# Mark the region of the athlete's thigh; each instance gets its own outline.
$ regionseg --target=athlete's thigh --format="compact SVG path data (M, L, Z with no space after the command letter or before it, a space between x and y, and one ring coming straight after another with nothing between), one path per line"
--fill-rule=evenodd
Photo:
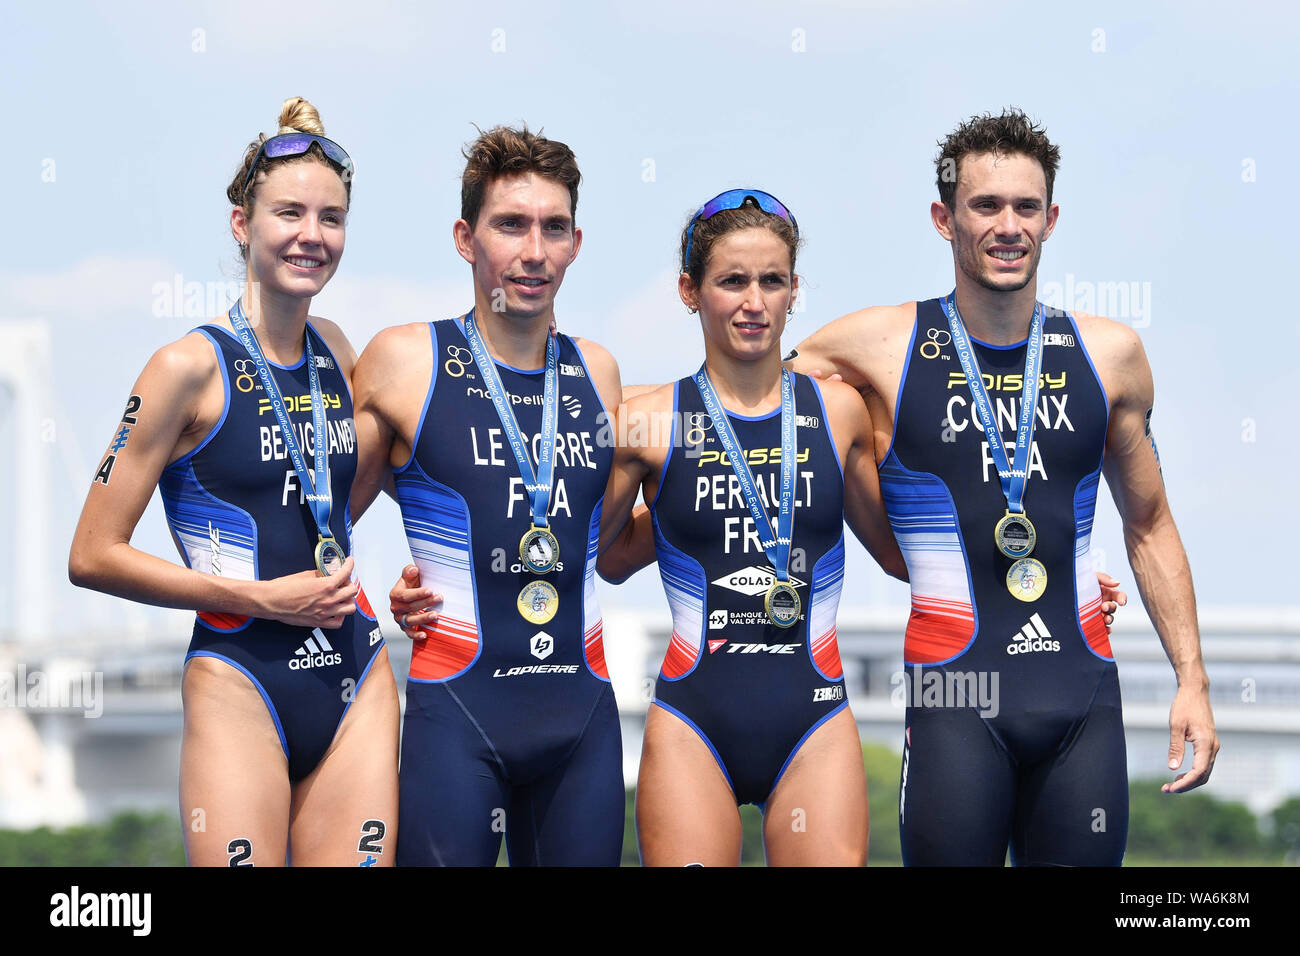
M993 736L982 717L970 707L908 707L899 803L902 856L905 865L946 865L1001 866L1005 862L1016 799L1016 773L1009 756Z
M293 787L290 830L290 860L294 865L361 866L394 866L397 829L399 704L386 647L380 649L348 707L329 749L315 769Z
M494 866L507 825L509 791L494 753L446 685L411 682L407 684L406 709L403 726L399 780L399 838L397 862L399 866Z
M621 860L626 801L622 769L621 729L612 691L606 691L591 717L576 748L562 765L531 784L516 788L507 819L506 838L510 865L581 866L618 866Z
M1100 693L1074 739L1054 761L1030 774L1020 788L1020 807L1012 837L1011 860L1017 865L1120 866L1125 851L1128 821L1128 787L1125 740L1117 683L1113 693Z
M290 799L287 761L275 723L262 696L245 675L227 663L210 657L193 657L185 665L182 687L184 711L180 783L181 817L188 863L196 866L285 865Z
M696 863L708 866L737 866L741 854L742 827L735 797L714 756L696 732L674 714L652 704L647 717L636 795L636 823L641 860L645 866L679 866Z
M816 730L800 747L766 803L764 818L764 839L768 865L817 866L861 866L866 864L869 825L866 778L857 726L850 709L846 707Z

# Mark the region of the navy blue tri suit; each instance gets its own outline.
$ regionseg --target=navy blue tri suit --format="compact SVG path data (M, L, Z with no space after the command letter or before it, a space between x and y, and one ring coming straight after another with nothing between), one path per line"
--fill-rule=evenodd
M210 324L197 330L213 344L222 376L226 402L219 422L196 448L164 469L159 484L167 519L183 560L194 570L242 580L264 580L313 569L318 531L253 361L232 331ZM277 621L199 611L186 659L202 656L221 660L243 672L262 695L278 732L288 763L289 779L295 783L311 773L331 745L338 727L384 642L364 593L358 593L358 610L336 629L294 627ZM356 440L350 389L325 341L308 325L316 358L321 392L326 406L330 481L334 504L329 521L335 538L352 553L348 498L356 469ZM313 467L316 446L305 349L303 358L292 367L269 363L308 467Z
M674 385L675 430L652 511L658 564L673 618L673 632L656 686L654 704L684 720L710 748L738 803L764 806L798 749L816 728L847 705L834 626L843 576L843 475L818 387L813 380L797 374L795 389L797 465L790 579L800 597L802 613L796 624L783 629L770 622L764 610L764 595L775 578L730 462L725 456L694 379L685 377ZM781 421L780 409L756 418L728 413L736 439L745 452L761 498L775 529L780 495Z
M595 595L595 568L601 507L614 453L604 408L580 352L570 337L559 335L559 410L549 526L560 544L560 565L543 576L520 567L519 539L531 527L530 498L458 319L429 323L434 371L410 459L394 476L410 547L424 585L445 596L438 622L426 640L415 642L407 691L401 754L398 865L493 865L504 833L513 865L619 865L625 825L620 725L603 655L601 614ZM545 370L520 370L497 362L501 381L536 468ZM558 592L558 612L543 624L529 623L516 606L522 589L538 579L549 582Z
M1008 848L1016 865L1119 865L1124 854L1128 814L1126 757L1117 673L1100 608L1102 595L1091 564L1090 538L1109 415L1107 397L1071 315L1049 311L1045 323L1040 389L1024 507L1038 534L1034 557L1047 569L1047 589L1037 601L1019 601L1009 590L1005 578L1013 562L995 548L992 529L1008 508L939 300L921 301L896 402L893 444L879 470L886 508L909 569L913 600L904 649L909 703L899 808L904 864L1003 865ZM995 346L975 341L973 346L1008 456L1013 454L1027 344Z

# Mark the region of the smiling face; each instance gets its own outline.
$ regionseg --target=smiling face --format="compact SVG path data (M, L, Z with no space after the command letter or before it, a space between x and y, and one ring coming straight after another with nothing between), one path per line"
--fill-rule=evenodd
M1044 241L1051 235L1059 212L1057 205L1048 206L1046 178L1041 163L1023 154L976 153L963 156L958 167L957 185L952 210L939 201L932 206L932 217L939 232L952 243L957 272L987 289L1008 292L1020 290L1034 280Z
M476 287L476 300L491 302L492 311L523 319L552 317L554 300L569 264L575 259L581 244L581 230L574 226L569 189L560 182L531 172L495 178L486 188L476 224L472 229L464 219L458 220L453 231L459 253L471 264Z
M789 245L769 228L753 227L733 231L719 238L712 246L701 283L697 288L686 273L679 277L679 291L687 307L698 309L706 341L733 357L740 359L756 359L779 347L780 339L797 287L797 278L792 275Z
M319 161L280 163L264 175L259 173L251 215L240 206L232 210L232 229L238 242L248 245L248 281L259 284L266 290L296 297L310 297L320 292L338 267L345 245L347 194L341 178L333 168Z

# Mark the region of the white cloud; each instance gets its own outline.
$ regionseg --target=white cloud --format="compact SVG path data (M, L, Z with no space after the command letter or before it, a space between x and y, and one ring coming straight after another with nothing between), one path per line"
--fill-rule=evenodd
M569 334L590 338L608 349L619 363L622 379L625 384L660 384L692 373L703 358L703 348L697 317L688 315L677 294L677 272L664 268L619 301L593 308L590 301L571 307L557 306L560 329Z
M12 316L30 315L40 317L74 317L88 321L102 315L127 311L148 314L155 297L154 287L160 282L170 282L179 271L170 262L155 258L131 258L104 254L89 257L60 270L42 273L0 274L0 313Z
M330 319L340 325L358 353L375 334L384 328L408 323L441 319L461 314L473 305L472 287L468 276L458 280L441 279L424 281L390 276L336 276L312 304L312 313Z

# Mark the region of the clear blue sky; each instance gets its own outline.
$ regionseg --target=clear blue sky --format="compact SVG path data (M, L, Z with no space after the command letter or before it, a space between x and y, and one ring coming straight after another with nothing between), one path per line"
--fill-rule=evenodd
M1300 456L1288 431L1299 334L1280 279L1295 272L1294 187L1297 12L1272 4L1086 4L799 3L547 5L533 3L356 5L325 1L306 6L259 3L93 4L76 13L28 2L8 5L0 52L6 148L1 156L8 226L0 277L0 319L45 318L54 333L57 441L47 448L54 474L53 575L57 575L89 480L137 373L152 352L205 318L180 312L159 316L158 282L226 283L239 275L224 192L246 142L271 128L284 97L306 95L358 163L345 259L312 311L339 321L359 350L381 326L460 313L471 303L468 270L450 245L458 204L459 148L479 126L524 121L573 146L585 174L577 216L586 241L558 299L562 328L606 344L620 360L625 382L667 381L692 371L702 354L697 323L675 299L674 250L682 223L701 201L731 185L762 185L794 209L808 242L800 262L807 307L787 333L791 345L825 321L864 305L928 297L951 288L951 254L929 223L935 141L967 115L1015 103L1042 121L1063 152L1056 193L1062 217L1041 261L1040 280L1081 294L1119 282L1138 293L1124 317L1139 326L1157 381L1155 425L1171 500L1204 605L1297 604L1288 541L1299 525L1290 506ZM395 507L383 502L357 528L363 581L378 604L406 555ZM1131 584L1115 511L1105 494L1094 540L1112 571ZM123 607L59 584L62 620L103 623ZM906 601L854 546L852 600ZM7 627L15 551L8 504L0 534L0 626ZM142 519L135 544L174 557L157 499ZM662 607L658 579L645 573L603 601ZM13 438L12 406L0 399L0 443ZM12 501L12 467L1 464L0 493Z

